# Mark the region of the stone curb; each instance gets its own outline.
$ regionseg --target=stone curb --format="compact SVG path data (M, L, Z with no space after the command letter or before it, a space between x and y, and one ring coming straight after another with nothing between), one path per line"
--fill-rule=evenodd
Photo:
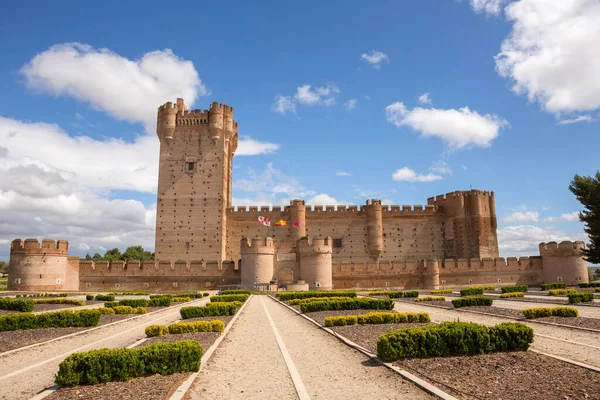
M444 400L458 400L458 399L436 387L412 374L380 359L376 355L371 353L357 344L331 330L321 325L311 318L301 313L297 310L290 306L269 295L269 297L278 303L291 310L298 315L309 321L321 329L335 337L350 347L362 353L371 359L400 375L405 379L413 383L426 392Z

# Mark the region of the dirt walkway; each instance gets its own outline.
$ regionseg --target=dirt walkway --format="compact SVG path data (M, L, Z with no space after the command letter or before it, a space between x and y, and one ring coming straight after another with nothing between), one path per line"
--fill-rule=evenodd
M217 350L214 357L200 374L189 393L191 399L259 398L264 399L290 399L299 398L295 388L299 389L302 399L431 399L432 397L383 367L371 364L367 358L337 340L266 296L253 296L228 336Z

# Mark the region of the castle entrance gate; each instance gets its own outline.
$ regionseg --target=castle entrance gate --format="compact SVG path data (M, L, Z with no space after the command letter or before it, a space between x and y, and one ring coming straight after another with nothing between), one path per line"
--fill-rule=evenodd
M293 284L294 282L294 273L293 269L289 268L285 267L287 268L281 268L278 273L278 284Z

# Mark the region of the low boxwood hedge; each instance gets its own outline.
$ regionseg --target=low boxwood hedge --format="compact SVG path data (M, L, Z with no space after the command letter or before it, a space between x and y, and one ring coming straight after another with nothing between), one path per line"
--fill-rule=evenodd
M102 315L114 315L115 313L114 309L113 308L109 308L103 307L102 308L98 308L98 309Z
M133 308L140 307L147 307L149 302L149 300L143 299L123 299L118 302L118 306L129 306ZM105 305L106 307L106 302Z
M452 293L452 289L439 289L437 290L431 290L430 293L433 294L450 294Z
M172 300L171 297L158 297L150 300L147 304L148 307L166 307L170 306Z
M122 292L114 291L110 290L111 293L115 295L147 295L150 293L146 291L132 291L126 292L128 291Z
M180 314L183 319L187 319L204 317L213 316L228 316L236 314L237 308L235 304L229 303L230 304L217 305L213 305L201 307L202 306L194 307L193 306L187 307L182 307L180 310Z
M525 318L530 319L540 318L547 317L555 316L566 317L577 317L579 312L575 309L570 307L563 307L545 308L541 307L539 308L533 308L523 309L522 312Z
M17 294L16 297L19 298L21 297L26 298L30 298L51 297L68 297L69 293L33 293L29 294Z
M189 297L174 297L170 299L172 300L170 301L175 302L190 302L191 300L191 298Z
M548 295L551 296L565 296L572 293L577 293L577 290L575 289L552 289L548 291Z
M468 288L464 288L460 290L460 295L462 296L481 295L484 293L484 288L482 287L470 287Z
M37 304L65 304L81 306L85 306L86 302L82 300L70 299L42 299L40 300L35 300L33 301Z
M248 299L249 295L245 294L239 294L237 295L232 295L214 296L210 297L210 301L213 302L226 302L239 301L243 303L244 302Z
M234 301L232 302L210 302L206 303L206 306L221 306L225 305L228 306L235 305L236 307L240 307L244 304L242 302L238 301Z
M524 293L522 292L507 292L500 295L500 298L507 298L520 297L524 297Z
M81 310L77 311L67 310L56 312L37 314L11 314L0 316L0 331L8 331L46 328L55 327L53 328L73 327L96 326L100 319L101 314L99 310L93 310Z
M526 285L515 285L513 286L505 286L501 287L502 293L521 292L527 292L528 290L528 286Z
M7 310L19 311L24 312L32 312L34 308L34 301L30 300L25 300L5 298L0 298L0 309Z
M579 286L581 288L600 288L600 282L592 282L588 283L580 283Z
M339 326L361 324L380 324L403 323L423 323L430 322L430 316L426 313L402 313L380 312L367 313L367 314L343 316L326 317L324 322L325 326Z
M311 297L313 298L297 299L293 299L288 302L289 305L296 305L318 301L323 301L324 299L325 298L320 297ZM350 297L328 297L330 298L326 298L328 300L348 300L353 299Z
M165 297L172 298L175 296L171 294L152 294L154 295L150 295L149 297L151 300L156 298Z
M573 304L583 302L593 302L594 296L593 298L593 293L589 292L581 292L577 293L571 293L567 295L569 300L569 303Z
M377 355L383 360L389 362L404 358L447 357L451 356L480 354L505 351L525 351L533 341L534 335L533 329L523 324L506 322L490 327L473 323L463 322L445 322L437 325L391 331L381 335L377 343Z
M418 297L419 293L418 291L373 291L375 292L370 292L369 295L374 296L387 296L390 298L413 298Z
M276 293L277 298L282 301L286 301L296 299L301 299L315 297L347 297L356 298L357 296L356 292L348 291L306 291L302 292L288 292Z
M202 292L202 297L208 297L210 294L206 292L204 292L203 294Z
M393 310L394 304L394 300L388 300L365 298L360 298L358 299L344 300L324 301L300 304L301 312L303 313L319 311L338 310L369 309Z
M220 320L214 320L210 321L181 322L170 324L168 327L169 334L181 334L185 333L206 332L223 332L225 327L224 322Z
M145 314L146 312L146 308L144 307L138 307L134 308L130 306L116 306L111 308L114 310L115 314Z
M240 294L245 294L249 295L252 293L248 290L225 290L221 292L221 295L225 295Z
M445 297L438 297L427 296L423 297L417 298L413 301L418 302L437 301L445 301Z
M104 349L72 354L60 363L55 383L61 386L67 387L83 385L91 385L114 381L126 381L135 377L154 374L169 375L180 372L194 372L199 370L203 350L199 343L193 340L186 340L173 343L157 343L137 349L122 348L118 349Z
M541 284L541 290L546 291L544 290L557 289L566 289L566 284L561 282L552 282L554 283Z
M95 300L100 301L113 301L115 300L115 296L112 294L102 295L104 294L99 294L95 296ZM87 299L87 296L86 297Z
M147 337L152 337L164 335L169 333L168 327L164 325L151 325L145 328L145 333Z
M86 294L86 300L90 300L88 301L94 300L94 295ZM114 301L114 298L113 299Z
M491 306L494 300L490 297L480 296L482 297L465 297L452 300L452 303L455 309L456 308L471 306Z

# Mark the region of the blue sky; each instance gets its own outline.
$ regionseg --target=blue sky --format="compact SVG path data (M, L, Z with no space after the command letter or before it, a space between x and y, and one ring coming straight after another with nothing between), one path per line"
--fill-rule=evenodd
M193 6L159 2L47 3L22 2L6 5L0 18L0 229L0 259L7 259L11 238L46 237L69 239L74 256L138 243L153 248L158 148L154 127L158 105L182 96L190 108L206 109L213 100L234 105L242 139L234 163L234 198L236 204L285 204L297 196L316 204L363 204L367 198L381 198L391 204L425 204L428 197L471 188L496 191L501 256L536 255L539 241L587 239L574 213L581 208L567 187L574 174L595 174L600 100L600 50L596 43L600 6L596 1L506 0L408 0L404 1L252 2L209 3Z

